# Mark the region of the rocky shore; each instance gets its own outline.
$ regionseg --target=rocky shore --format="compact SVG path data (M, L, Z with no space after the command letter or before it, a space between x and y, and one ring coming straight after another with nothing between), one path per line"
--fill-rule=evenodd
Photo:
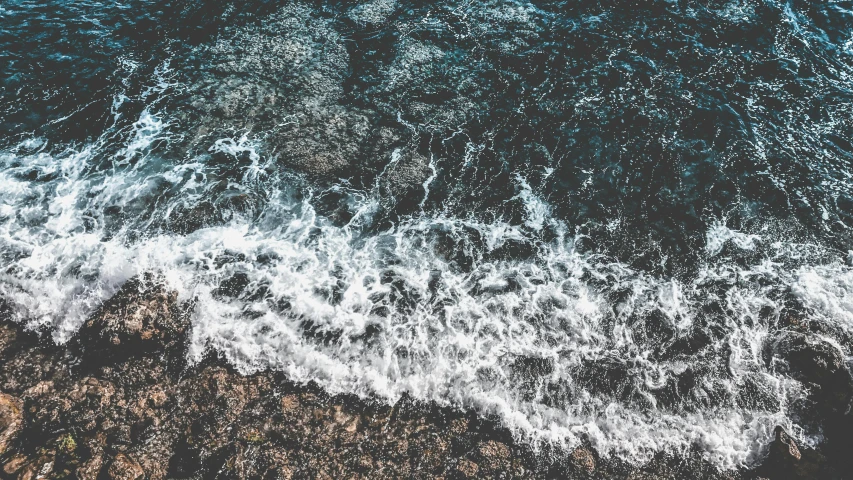
M841 354L805 332L778 339L771 347L788 356L790 369L814 382L816 394L808 400L817 420L825 422L827 442L819 451L802 448L780 427L768 442L768 456L756 469L722 472L701 459L699 451L677 456L661 453L645 466L633 466L602 457L591 448L536 453L516 442L496 423L473 414L425 404L406 398L391 406L347 396L330 396L313 385L296 385L274 371L241 376L213 352L201 363L189 366L185 360L189 305L178 303L176 294L163 286L141 288L152 283L131 281L87 321L74 341L62 346L54 345L47 336L25 330L3 318L0 331L0 477L12 479L63 478L124 480L178 478L587 478L666 479L845 478L844 447L849 430L850 376Z

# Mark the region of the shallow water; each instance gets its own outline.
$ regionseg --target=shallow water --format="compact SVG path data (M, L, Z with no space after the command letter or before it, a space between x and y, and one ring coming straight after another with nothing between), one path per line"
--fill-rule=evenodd
M0 292L9 315L66 342L87 316L128 279L142 272L159 271L185 302L194 299L191 358L215 347L244 372L273 366L302 381L314 380L329 390L394 400L404 393L497 416L525 442L576 445L585 437L602 452L637 462L662 449L678 451L695 444L722 468L755 462L775 425L782 424L807 444L821 440L820 429L801 408L807 388L789 377L767 346L791 316L808 316L846 356L853 319L853 190L851 186L853 95L853 2L691 1L601 2L373 2L355 2L5 2L0 9L0 57L5 63L0 92Z

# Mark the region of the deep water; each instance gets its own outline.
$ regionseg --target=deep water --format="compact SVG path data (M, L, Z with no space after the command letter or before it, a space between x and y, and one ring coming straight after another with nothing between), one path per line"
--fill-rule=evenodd
M809 445L822 440L821 423L808 408L808 386L794 380L773 351L774 340L797 318L808 318L820 336L849 356L853 319L853 1L533 1L353 2L221 1L39 2L7 0L0 5L0 291L6 314L63 342L130 277L155 271L194 306L191 358L217 348L242 371L271 367L330 390L393 400L404 394L493 414L525 441L575 445L587 439L601 452L638 462L659 450L681 451L695 444L722 468L754 463L777 423Z

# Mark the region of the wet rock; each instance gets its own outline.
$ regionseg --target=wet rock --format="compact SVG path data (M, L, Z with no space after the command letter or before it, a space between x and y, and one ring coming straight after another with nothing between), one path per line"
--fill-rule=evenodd
M164 351L172 351L181 346L189 328L189 321L184 312L177 304L177 292L169 290L160 279L152 275L145 275L130 280L85 323L78 336L80 345L90 357L108 354L120 357Z
M4 393L0 393L0 456L6 453L11 445L18 435L23 425L24 418L23 411L23 403L20 399Z
M55 461L55 452L49 451L39 456L34 460L25 465L21 470L18 476L18 480L38 480L40 479L49 478L54 469Z
M2 325L0 328L0 356L4 353L9 349L13 348L17 337L16 330L12 327L8 325Z
M479 463L482 468L486 471L493 472L504 471L508 470L511 457L511 452L509 448L506 444L492 440L481 442L478 448L479 454L481 459Z
M457 471L465 478L477 478L479 470L479 466L471 460L463 459L458 462L457 467Z
M27 463L27 457L21 454L16 454L3 464L3 472L7 475L11 476L19 472L23 466Z
M740 407L745 409L774 411L781 408L780 401L775 392L775 386L768 375L757 373L749 373L738 379L737 402Z
M774 431L775 438L770 446L768 455L759 472L774 480L778 479L785 480L800 480L822 478L834 478L837 474L831 466L827 464L826 458L818 451L800 448L795 441L781 426L777 426Z
M40 382L67 375L68 371L67 365L53 361L59 350L48 343L41 348L32 348L42 343L39 334L21 329L9 329L7 323L6 328L0 329L0 342L5 343L5 347L0 355L0 363L3 367L0 371L0 385L5 393L23 398L26 391Z
M113 460L108 469L108 475L111 480L137 480L143 478L145 474L142 468L137 461L125 454L119 453Z
M150 350L140 350L126 358L112 355L97 363L83 364L75 370L42 369L20 380L27 387L20 394L24 427L6 451L3 475L34 479L41 474L82 479L126 478L386 478L625 478L628 469L606 460L596 460L594 452L582 449L572 452L548 451L549 462L540 462L524 444L514 444L501 426L471 414L438 407L406 396L393 406L342 396L329 396L317 387L290 384L282 375L266 372L244 377L213 354L198 364L186 367L179 376L169 375L164 351L170 342L152 341ZM726 478L701 459L672 457L636 470L649 478ZM54 348L39 342L16 342L13 357L60 364L76 353L73 348ZM813 451L800 449L800 460L776 454L800 475L826 472L825 460ZM0 362L0 373L5 379L18 369L16 361ZM151 300L140 294L141 305Z
M380 185L386 189L390 195L398 199L398 202L404 201L408 198L419 202L423 197L424 191L424 183L428 180L432 173L428 158L421 155L407 151L396 150L392 156L391 161L381 180Z
M423 432L417 436L411 444L408 450L408 454L412 455L412 463L416 470L434 473L442 470L447 458L451 446L449 441L443 435L433 432Z
M777 426L775 430L775 438L771 445L767 459L764 464L764 471L772 478L794 478L794 471L802 457L800 450L796 444L782 427Z
M298 414L301 407L301 402L298 395L294 394L289 394L281 397L280 404L283 415L287 418L292 418L292 416Z
M793 464L801 460L802 456L796 443L781 426L777 426L774 432L775 439L771 446L770 454L775 460L781 464Z
M104 464L102 455L96 454L88 460L81 464L75 472L78 480L97 480Z
M590 474L595 471L596 465L595 457L589 449L585 448L576 448L571 454L569 459L571 464L576 470Z
M453 434L460 435L464 433L468 430L469 426L469 421L464 418L455 418L450 423L450 430Z

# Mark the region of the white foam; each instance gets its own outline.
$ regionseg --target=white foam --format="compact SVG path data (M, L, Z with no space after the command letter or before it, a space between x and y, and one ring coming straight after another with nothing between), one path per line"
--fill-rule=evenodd
M761 238L716 224L709 228L707 257L694 280L655 277L607 259L578 252L569 228L551 215L550 206L521 178L517 179L525 213L523 226L425 214L402 222L389 231L367 234L380 203L371 193L355 196L354 219L342 228L317 215L300 178L268 168L248 137L224 138L211 143L211 153L246 156L252 161L228 181L248 192L262 192L266 203L256 220L237 214L228 222L182 235L152 229L137 235L156 216L176 215L173 202L192 200L207 192L216 173L201 157L180 165L162 161L150 147L168 135L169 122L154 110L145 110L131 128L121 133L127 146L114 156L112 169L90 168L102 159L106 141L50 154L39 140L0 154L0 250L4 259L0 292L19 322L52 327L56 341L68 341L88 315L132 276L149 271L161 272L183 300L196 299L190 356L198 360L210 346L219 349L244 373L271 366L299 381L314 380L333 393L346 392L394 401L405 392L443 404L474 408L500 417L518 436L534 443L547 441L571 447L588 437L599 451L639 463L661 448L680 452L695 442L721 467L753 462L777 423L796 430L786 412L788 400L800 394L799 384L766 367L760 353L769 328L760 311L777 308L774 294L789 287L820 320L848 329L853 325L853 271L845 262L804 264L794 270L782 265L785 256L800 249L778 241L778 257L743 268L716 259L726 241L741 249L752 249ZM724 305L725 335L709 348L731 350L729 357L689 355L659 361L636 327L636 320L657 311L657 321L684 335L697 325L710 301ZM746 410L725 402L714 404L710 394L718 383L733 392L742 377L760 373L773 387L779 408ZM693 395L670 407L659 403L659 391L687 370L713 362L727 365L730 378L699 374ZM620 387L632 396L590 389L579 381L586 367L610 361L627 362L628 374ZM494 260L487 254L510 241L536 241L539 252L534 260ZM527 384L515 377L516 362L523 358L546 359L552 368ZM238 272L248 279L247 293L232 297L217 292L218 285ZM442 253L448 240L465 252L473 265L464 269ZM109 229L105 208L118 205L131 216L118 228ZM547 226L557 237L543 242L537 235ZM34 168L50 180L26 180ZM549 397L549 389L565 389L565 397ZM814 440L821 432L801 432L801 439Z
M518 175L516 177L520 190L516 197L522 200L526 211L525 225L530 228L536 231L541 231L551 218L550 206L542 199L533 192L527 180Z
M761 236L754 234L748 234L731 229L718 220L711 225L706 234L706 244L705 249L708 255L715 256L721 252L725 244L729 241L742 250L752 250L757 242L761 241Z

